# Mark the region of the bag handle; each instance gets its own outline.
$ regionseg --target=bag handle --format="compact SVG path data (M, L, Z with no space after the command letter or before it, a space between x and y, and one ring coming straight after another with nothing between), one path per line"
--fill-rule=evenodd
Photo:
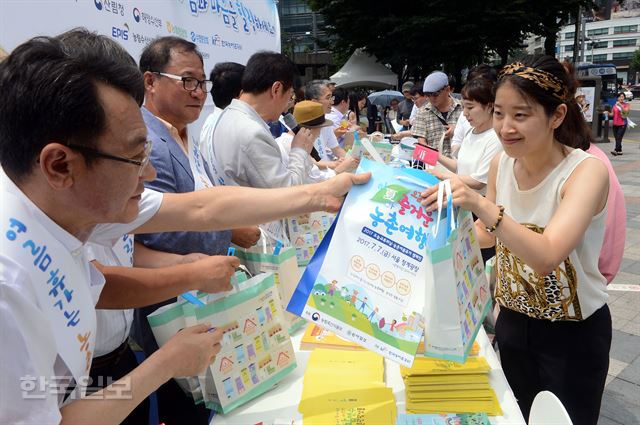
M442 209L444 201L444 196L446 192L447 198L447 219L449 220L450 230L452 231L456 229L456 223L453 217L452 193L450 180L446 179L438 184L437 204L438 208L438 213L436 221L436 225L432 232L435 237L438 233L439 225L440 225Z
M371 156L376 162L384 164L384 161L381 156L375 148L368 139L364 138L360 140L362 145Z

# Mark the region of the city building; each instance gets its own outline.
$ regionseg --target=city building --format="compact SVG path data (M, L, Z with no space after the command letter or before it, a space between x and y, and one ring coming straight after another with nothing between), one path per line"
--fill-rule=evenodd
M320 14L312 11L308 4L303 0L279 0L277 6L280 19L282 52L290 57L297 64L304 81L316 78L327 78L331 74L332 54L325 46L328 41L328 36L325 30L324 17Z
M609 2L606 7L601 7L598 13L586 12L579 30L585 32L583 40L578 40L579 51L577 57L577 62L604 63L612 63L616 65L617 77L624 84L637 84L640 80L640 73L636 70L629 70L629 64L635 52L640 46L640 0L628 0L621 6L617 1ZM556 58L573 60L576 25L572 23L561 29L557 36L556 47ZM544 53L544 38L532 34L525 42L529 54Z
M629 64L635 52L640 46L640 17L631 17L586 23L586 37L578 56L578 62L605 63L612 63L616 65L617 73L623 84L634 84L638 81L635 71L630 71ZM559 34L556 49L557 57L561 59L573 57L575 33L575 26L571 25L563 28Z

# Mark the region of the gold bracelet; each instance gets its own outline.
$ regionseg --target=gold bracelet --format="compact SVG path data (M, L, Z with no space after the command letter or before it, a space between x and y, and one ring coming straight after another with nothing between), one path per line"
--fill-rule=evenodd
M504 206L500 205L497 205L499 209L499 213L496 221L493 225L492 227L485 227L485 228L488 233L492 233L497 229L501 222L503 218L504 212Z

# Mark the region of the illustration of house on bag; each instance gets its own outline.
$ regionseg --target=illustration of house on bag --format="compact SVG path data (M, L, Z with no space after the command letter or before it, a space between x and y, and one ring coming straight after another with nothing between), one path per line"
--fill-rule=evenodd
M281 325L277 324L269 330L269 338L275 338L277 344L279 344L283 342L286 338L283 334Z
M290 363L290 358L288 354L285 352L280 352L278 356L277 365L280 369L281 368L285 366Z
M232 322L228 323L221 327L223 336L223 342L227 341L231 341L236 342L242 338L242 336L239 332L239 325L237 321Z
M267 323L271 322L273 320L272 311L271 313L271 308L266 308L265 310L267 317Z
M256 313L258 318L258 320L261 326L263 326L266 320L264 311L262 306L256 309Z
M277 312L276 303L275 305L275 301L273 298L269 300L269 306L272 313L273 314L275 315Z
M247 354L250 360L253 360L256 356L254 345L250 343L250 344L247 345Z
M241 370L241 376L243 381L246 386L250 386L249 373L247 368L245 368Z
M236 361L239 363L237 364L242 364L245 360L245 356L243 343L235 347L236 357Z
M234 390L232 385L231 378L228 378L222 381L227 398L232 398L234 395Z
M223 357L220 363L219 371L224 375L228 374L233 368L233 361L228 357Z
M238 394L242 394L245 390L245 388L242 382L242 380L239 376L235 378L236 387L238 392Z
M259 381L257 374L256 364L254 363L253 363L249 365L249 370L253 384L256 385Z
M270 355L269 355L264 358L258 362L258 367L259 371L262 375L263 376L269 376L275 372L275 368L272 364L272 359Z
M257 326L255 322L255 321L248 317L245 321L244 325L243 332L245 335L249 335L253 334L256 330Z

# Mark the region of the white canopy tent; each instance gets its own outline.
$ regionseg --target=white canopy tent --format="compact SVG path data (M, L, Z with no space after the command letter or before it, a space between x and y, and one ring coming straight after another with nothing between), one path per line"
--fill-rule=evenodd
M341 69L330 77L331 81L335 82L337 86L346 88L358 86L364 86L378 88L388 88L397 85L397 75L378 61L375 57L366 53L361 49L356 49Z

